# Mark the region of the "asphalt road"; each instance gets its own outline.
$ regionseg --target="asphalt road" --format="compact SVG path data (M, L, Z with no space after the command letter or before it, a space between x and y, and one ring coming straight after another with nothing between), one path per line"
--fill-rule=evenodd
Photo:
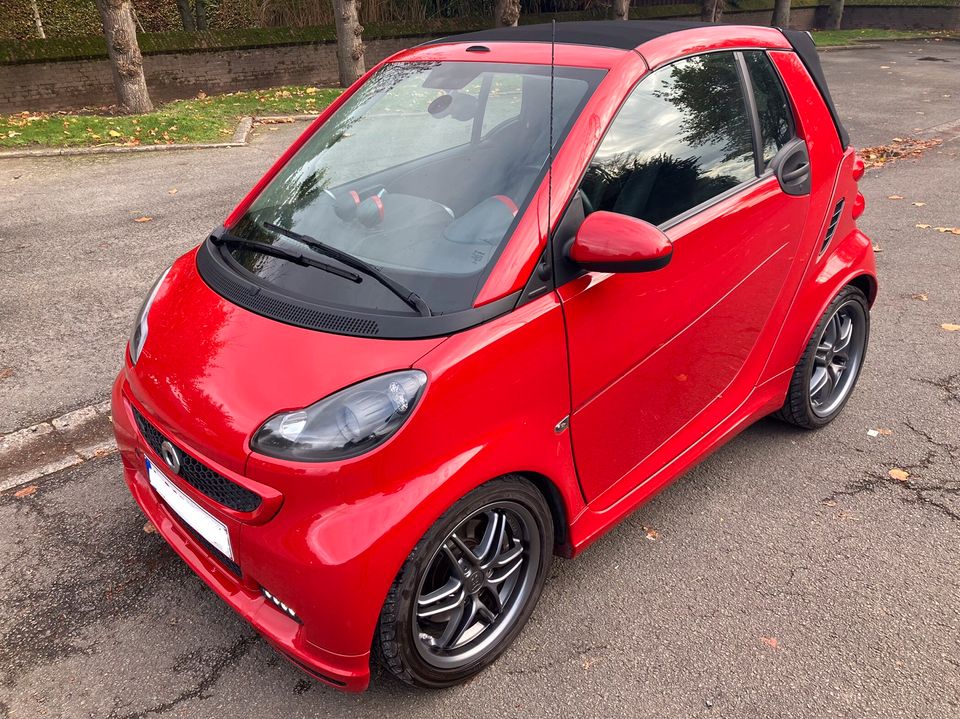
M825 430L806 434L766 420L751 428L653 500L575 561L557 561L540 606L516 644L496 665L464 687L440 692L416 692L378 674L366 695L348 696L315 684L286 664L189 572L156 535L143 531L144 519L122 486L116 457L93 460L42 480L33 495L0 494L0 717L430 716L829 717L960 717L960 333L942 330L941 323L960 323L960 238L933 228L960 226L959 139L925 153L870 172L862 183L868 209L860 224L877 242L881 288L867 363L857 391L841 417ZM291 128L259 132L252 147L235 150L99 158L0 161L0 365L14 372L0 382L0 433L104 398L132 315L154 275L217 223L292 136ZM896 43L875 50L829 53L823 61L855 145L875 145L960 118L960 43ZM911 473L906 483L888 478L893 466Z

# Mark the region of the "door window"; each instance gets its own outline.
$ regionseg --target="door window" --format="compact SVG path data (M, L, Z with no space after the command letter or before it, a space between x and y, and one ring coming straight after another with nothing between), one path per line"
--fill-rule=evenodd
M655 71L641 81L624 104L603 140L581 184L587 211L604 210L626 214L656 224L661 224L710 199L756 176L752 131L734 53L721 52L684 59Z
M793 136L793 120L790 106L781 82L770 60L764 52L752 51L743 53L755 97L760 127L763 166L767 166L776 154Z

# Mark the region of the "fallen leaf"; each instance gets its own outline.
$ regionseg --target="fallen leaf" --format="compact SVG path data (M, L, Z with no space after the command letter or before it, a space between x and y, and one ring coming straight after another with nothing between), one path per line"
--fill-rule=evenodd
M19 490L13 495L17 498L22 498L30 496L36 493L39 488L35 485L30 485Z
M898 468L894 468L889 470L888 474L890 478L899 481L903 482L907 481L910 476L909 472L905 470Z
M893 200L900 200L904 199L904 197L899 195L891 195L886 199Z
M143 528L143 532L148 534L152 534L157 533L157 528L149 521L144 524Z
M6 379L13 376L14 372L13 368L9 367L0 368L0 380Z
M956 227L935 227L934 229L939 232L944 233L949 233L953 234L960 235L960 228Z
M948 323L941 324L941 328L946 331L960 331L960 324Z
M776 637L760 637L761 641L772 648L778 648L778 641Z
M872 244L872 248L875 253L879 253L883 252L883 248L878 245L874 244L873 246Z
M207 95L204 91L199 91L196 96L196 99L201 99L199 100L206 99Z
M118 138L122 136L122 135L123 134L116 130L112 129L107 134L111 137Z
M175 195L178 191L178 189L176 188L171 188L168 192L169 195Z
M642 526L642 528L645 532L646 539L650 541L654 541L658 539L659 534L657 530L650 527Z
M926 206L927 203L925 202L921 202L917 201L919 202L913 202L912 204L917 207L921 207Z
M927 301L929 296L925 293L916 293L911 295L911 299L922 301Z
M887 428L883 428L881 427L882 428L877 428L877 433L881 436L889 436L893 434L893 431Z
M312 95L316 93L319 89L315 87L309 87L305 89L305 93L308 95Z
M929 224L916 224L915 227L921 229L927 229L931 227L931 225Z
M139 223L145 223L150 222L154 219L153 218L149 216L142 216L134 219L133 221Z

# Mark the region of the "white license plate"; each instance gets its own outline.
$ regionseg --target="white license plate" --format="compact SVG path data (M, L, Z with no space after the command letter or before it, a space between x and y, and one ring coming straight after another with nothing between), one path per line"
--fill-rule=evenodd
M200 506L181 490L159 469L147 458L146 465L150 484L179 517L209 543L229 558L234 559L229 533L227 526Z

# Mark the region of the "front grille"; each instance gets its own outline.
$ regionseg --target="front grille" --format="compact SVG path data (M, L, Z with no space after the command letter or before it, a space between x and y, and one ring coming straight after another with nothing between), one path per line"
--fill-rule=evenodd
M221 505L238 512L252 512L260 506L261 500L260 496L214 471L179 448L180 455L180 469L179 476L198 491ZM161 456L161 444L168 439L134 408L135 418L141 433L147 443L157 454Z

